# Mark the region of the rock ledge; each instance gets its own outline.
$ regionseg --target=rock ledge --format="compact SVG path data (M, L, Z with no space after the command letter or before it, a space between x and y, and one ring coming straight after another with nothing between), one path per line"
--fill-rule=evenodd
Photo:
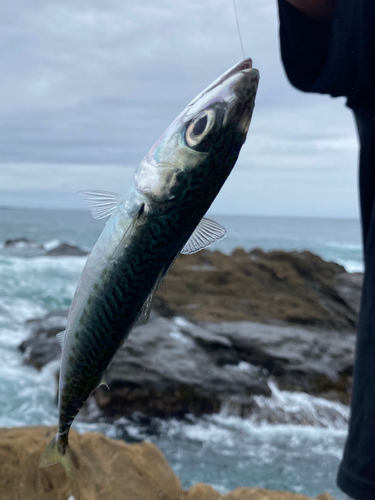
M208 485L198 484L186 491L181 488L180 481L171 469L161 451L153 444L146 442L130 445L120 441L112 440L99 433L87 433L82 435L71 431L71 444L77 460L77 480L74 492L66 477L62 468L58 465L43 469L38 469L38 461L45 447L54 434L55 429L48 427L26 427L28 428L0 429L0 500L66 500L74 493L76 500L108 500L310 500L306 496L288 492L273 491L257 488L238 488L229 493L222 495ZM324 493L317 498L321 500L334 500L331 495Z

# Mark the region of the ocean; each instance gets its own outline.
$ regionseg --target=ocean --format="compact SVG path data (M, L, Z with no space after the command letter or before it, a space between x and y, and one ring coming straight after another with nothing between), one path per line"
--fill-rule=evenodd
M73 426L80 431L101 431L111 437L133 441L149 439L160 447L185 488L199 481L210 484L223 493L240 486L253 486L298 492L314 497L326 490L340 500L345 496L335 487L335 477L345 439L349 410L343 405L300 393L281 391L271 384L272 398L258 396L257 405L268 408L281 417L272 425L255 417L241 418L224 406L218 415L164 420L121 419L113 423L103 421L90 423L77 421ZM69 307L81 271L85 263L86 257L45 257L37 248L31 249L22 245L11 249L3 247L6 240L24 237L42 244L49 249L65 241L87 250L91 249L104 225L104 221L94 221L87 211L13 209L0 209L0 426L57 425L54 372L57 363L48 364L41 372L23 365L18 346L26 335L23 325L25 320L42 315L52 309ZM226 227L228 236L210 248L230 253L239 246L249 251L253 248L295 250L309 250L328 260L341 264L350 272L363 271L360 228L358 220L304 218L233 216L211 216ZM313 425L296 424L296 416L305 411L313 416Z

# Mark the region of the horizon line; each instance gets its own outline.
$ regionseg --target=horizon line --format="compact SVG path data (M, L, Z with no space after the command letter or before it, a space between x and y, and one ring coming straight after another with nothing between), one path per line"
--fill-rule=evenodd
M285 218L308 219L324 219L347 220L357 221L360 222L360 218L355 216L349 217L351 216L325 215L310 215L270 214L242 214L244 213L236 214L212 212L208 211L209 216L238 217L250 217L273 218ZM89 213L88 209L84 207L80 208L47 207L43 207L10 205L0 205L0 211L5 210L43 210L47 211L51 210L56 211L74 212L76 211Z

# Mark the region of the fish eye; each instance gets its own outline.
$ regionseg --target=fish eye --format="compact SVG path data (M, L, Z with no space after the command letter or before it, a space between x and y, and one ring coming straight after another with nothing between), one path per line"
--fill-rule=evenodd
M206 127L208 119L207 120L207 115L205 115L196 122L195 123L192 132L193 135L197 136L201 135L204 131Z
M196 118L192 120L187 129L185 134L185 138L188 146L192 147L198 145L208 134L211 130L214 124L215 120L215 113L213 109L209 109L199 114Z

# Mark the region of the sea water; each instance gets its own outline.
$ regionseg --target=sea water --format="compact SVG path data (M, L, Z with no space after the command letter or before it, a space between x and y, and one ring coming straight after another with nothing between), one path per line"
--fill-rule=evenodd
M91 423L76 422L75 427L82 432L90 430L102 431L111 437L133 441L149 439L160 447L185 488L199 481L210 484L223 493L240 486L254 486L300 492L313 497L326 490L339 499L344 498L335 485L335 476L345 439L348 416L348 408L338 403L330 402L304 394L281 391L271 383L272 398L257 397L258 408L274 412L276 425L262 419L262 411L247 418L239 418L230 406L224 406L219 414L199 418L190 416L182 420L138 419L121 419L113 423L103 420ZM57 368L56 362L49 364L40 372L23 365L18 346L25 338L24 321L41 315L52 309L69 307L81 271L85 263L86 257L45 257L39 251L22 248L4 249L4 240L25 237L52 248L62 242L74 244L87 250L91 249L104 225L104 221L94 221L87 212L81 211L0 209L0 426L56 425L57 415L54 374ZM360 229L358 220L215 216L210 216L226 227L228 236L213 247L229 254L239 246L249 251L253 248L295 250L309 250L325 258L339 263L351 272L363 270ZM308 414L310 425L305 425L304 414Z

